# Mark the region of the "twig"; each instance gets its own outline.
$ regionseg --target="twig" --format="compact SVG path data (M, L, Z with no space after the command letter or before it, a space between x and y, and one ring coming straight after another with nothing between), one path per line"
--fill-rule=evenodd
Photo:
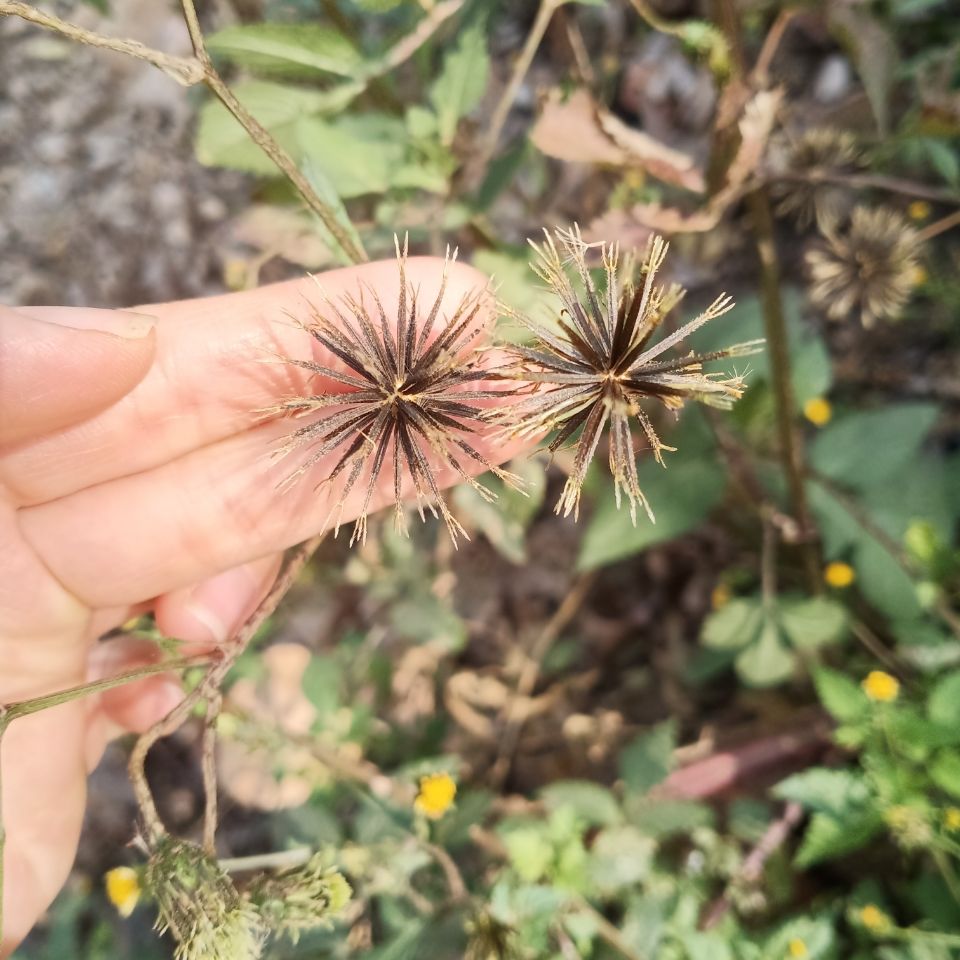
M598 935L611 947L628 960L645 960L645 955L637 952L626 942L621 933L604 915L585 899L581 897L578 901L577 906L580 911L589 915L596 927Z
M3 901L4 897L4 861L6 833L2 812L3 808L2 775L2 747L6 731L15 720L95 694L100 693L161 673L174 672L209 663L207 658L192 657L175 659L148 665L107 678L82 684L52 693L7 704L0 704L0 943L3 939L4 921Z
M523 48L514 66L509 80L492 113L486 133L481 143L475 160L472 164L468 178L470 183L479 183L483 176L496 148L504 124L518 92L553 15L565 0L541 0L534 22L528 34Z
M0 0L0 15L15 16L56 32L71 40L92 46L124 54L150 63L184 86L192 86L205 80L204 66L195 58L178 57L148 47L135 40L112 38L100 35L40 10L29 4L15 0Z
M242 873L263 870L277 870L288 869L300 866L308 862L315 852L309 847L299 847L293 849L233 858L225 858L218 860L218 866L228 873Z
M216 768L216 726L222 705L222 696L219 691L207 701L202 746L202 776L204 796L203 845L205 851L213 858L216 853L215 839L218 820L218 788Z
M759 841L744 861L740 869L728 885L723 895L709 909L701 925L705 931L716 927L730 909L733 890L736 885L751 885L757 883L761 877L766 863L770 856L783 845L793 830L802 820L804 813L802 805L791 801L786 806L781 817L771 823Z
M410 33L406 35L387 51L385 55L364 74L364 79L369 80L378 78L399 66L411 57L436 31L442 24L462 8L465 0L446 0L435 5Z
M509 770L527 715L520 705L532 694L540 675L542 661L562 631L576 614L592 586L596 576L595 571L579 575L563 602L538 636L524 663L514 692L506 707L503 733L500 739L498 753L489 775L490 784L495 790L503 785Z
M443 847L421 839L420 843L422 847L437 863L441 867L450 895L451 904L457 904L465 902L469 899L469 893L462 875L459 869L448 852Z
M774 226L769 193L764 185L747 193L746 201L753 227L754 240L760 269L761 299L766 339L768 344L782 467L786 476L791 507L800 531L799 543L809 588L815 595L821 593L820 563L815 541L816 531L810 516L804 483L804 459L800 434L794 416L794 395L791 377L789 347L781 290L779 257L776 250ZM739 13L733 0L717 0L718 19L729 46L734 76L747 77L746 62L740 35L741 31Z
M105 37L37 10L28 4L11 0L0 0L0 15L15 15L67 37L90 45L113 50L153 64L185 86L204 83L241 125L250 137L294 185L308 206L324 224L353 263L368 261L367 255L340 222L335 211L319 196L292 158L239 101L217 72L206 49L193 0L181 0L183 12L195 53L194 58L179 58L154 50L134 41Z
M146 757L154 744L180 727L197 704L217 694L224 678L264 622L274 611L323 538L322 533L296 548L266 595L254 611L240 627L220 657L209 669L201 681L174 710L137 740L129 758L129 775L143 820L148 842L153 844L164 835L165 831L147 782L145 770Z
M944 232L960 225L960 210L959 210L931 224L919 231L918 238L921 242L926 242Z
M954 191L933 187L913 181L876 174L849 174L818 168L814 168L804 171L763 171L759 174L764 183L779 181L790 181L816 184L825 183L836 184L855 189L877 189L942 203L960 204L960 196Z
M769 84L769 69L788 28L793 21L802 11L796 8L781 10L765 38L762 47L753 68L752 75L753 82L760 88L766 88Z

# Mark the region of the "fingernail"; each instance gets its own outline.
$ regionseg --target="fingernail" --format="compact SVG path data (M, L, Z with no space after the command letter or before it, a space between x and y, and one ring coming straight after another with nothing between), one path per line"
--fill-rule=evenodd
M216 612L206 605L198 602L188 602L184 608L185 612L192 617L202 626L208 630L214 643L221 644L227 640L229 634L227 625Z
M129 311L103 309L54 306L43 307L32 306L15 308L18 313L29 318L63 327L111 334L126 339L145 339L156 326L157 318L151 315Z

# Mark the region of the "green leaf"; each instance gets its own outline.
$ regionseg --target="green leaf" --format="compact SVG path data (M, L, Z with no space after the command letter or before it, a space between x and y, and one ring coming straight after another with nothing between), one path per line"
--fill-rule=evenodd
M358 249L363 249L363 244L341 200L329 178L316 165L310 158L306 158L302 164L304 174L317 194L332 210L336 219L355 244ZM327 245L337 256L340 261L346 265L353 264L352 257L347 253L319 217L313 214L313 219L317 230Z
M255 71L314 77L317 71L347 77L354 77L362 73L363 57L359 50L339 31L317 24L270 23L230 26L206 38L207 49Z
M761 627L763 616L762 605L759 598L738 598L730 601L719 610L708 615L701 630L700 641L709 648L726 650L743 648L755 640Z
M443 66L430 91L430 99L437 113L439 131L441 142L447 145L452 143L460 119L478 104L486 89L490 66L486 37L486 24L480 19L460 31L457 43L445 58Z
M638 467L639 485L649 500L657 519L653 525L640 510L636 527L632 526L626 509L617 510L612 490L601 501L590 521L583 539L577 563L579 571L591 570L638 553L650 546L672 539L699 526L724 496L728 476L714 460L685 449L678 439L679 452L667 470L649 458Z
M954 671L941 678L936 684L931 692L927 704L927 712L931 720L944 726L960 730L960 671Z
M541 829L532 827L525 829L510 830L503 835L503 841L506 847L511 864L518 875L525 883L535 883L546 875L553 861L553 847Z
M656 846L655 842L635 827L624 825L602 830L593 841L590 851L589 873L592 885L604 894L612 894L643 880L649 875Z
M734 953L723 934L711 932L681 931L679 938L683 944L688 960L734 960Z
M837 601L824 597L804 600L782 600L778 605L778 618L781 626L789 638L794 647L803 650L812 650L843 640L847 633L848 617L845 608Z
M833 717L842 722L854 722L864 716L869 707L869 702L860 685L842 673L824 667L817 670L812 677L821 702Z
M893 556L875 540L864 538L854 552L853 565L856 571L860 590L876 609L895 620L919 619L923 614L913 581Z
M636 794L625 797L626 812L628 820L645 834L656 839L662 839L677 835L688 835L697 828L712 826L714 821L713 811L705 804L690 800L676 799L651 799Z
M863 489L883 483L917 457L925 436L938 416L940 410L936 405L917 402L905 402L889 405L877 410L854 413L835 419L818 433L810 449L811 464L819 474L855 489Z
M347 105L360 89L356 84L345 84L323 92L306 90L288 85L263 81L246 81L236 85L234 92L239 100L250 112L295 159L299 161L299 147L296 134L296 123L300 117L324 115L337 112ZM201 106L195 146L197 159L206 166L219 166L267 176L281 176L279 169L219 101L210 99Z
M797 866L803 868L850 853L864 846L882 830L882 818L874 811L865 811L861 817L839 819L823 813L815 813L809 823L795 861Z
M798 803L810 810L825 813L843 819L861 810L870 802L870 791L862 775L846 770L839 770L817 767L793 775L777 784L772 791L777 798Z
M945 749L938 752L929 769L931 779L942 789L956 798L960 798L960 753L955 749Z
M790 678L796 666L796 657L785 643L777 624L773 619L768 619L763 624L755 641L742 650L735 660L735 666L738 673L747 684L759 687L776 685Z
M571 809L586 825L611 826L622 821L621 812L616 800L610 790L594 782L582 780L568 780L551 783L540 792L545 803L550 810Z
M672 719L658 725L631 741L621 752L619 758L620 775L628 790L643 794L666 779L673 766L673 752L676 746L676 723Z
M363 114L342 117L330 122L314 117L301 118L297 123L296 132L301 154L328 178L337 195L344 199L387 191L391 183L391 175L400 165L404 153L402 124L394 118L378 114Z

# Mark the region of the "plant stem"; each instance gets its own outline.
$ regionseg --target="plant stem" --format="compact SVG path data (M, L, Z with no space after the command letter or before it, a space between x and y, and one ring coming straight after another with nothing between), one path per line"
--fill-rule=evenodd
M924 199L934 202L960 204L960 196L954 191L933 187L913 181L876 174L846 174L824 169L813 168L807 171L760 172L763 182L790 181L817 184L825 183L836 184L856 189L876 189ZM945 221L938 221L926 229L936 226Z
M494 109L485 135L475 160L472 164L468 180L474 184L479 184L495 151L502 129L521 85L527 73L552 17L565 0L541 0L535 19L520 55L515 63L508 83Z
M207 51L193 0L181 0L181 5L195 55L203 69L203 81L224 106L244 128L251 138L287 177L353 263L361 263L370 259L340 222L334 210L321 199L292 158L240 102L218 74Z
M222 706L222 696L219 691L207 701L202 746L202 774L204 793L203 849L213 858L216 854L215 838L218 819L218 803L216 767L216 725Z
M954 227L960 225L960 210L955 212L929 225L925 228L919 231L918 237L921 242L925 242Z
M135 41L105 37L37 10L28 4L11 0L0 0L0 15L14 15L76 41L122 53L154 65L185 86L204 83L241 125L247 133L297 189L309 208L315 213L337 241L352 262L361 263L369 259L366 253L342 225L332 207L322 200L292 158L238 100L217 72L206 49L193 0L182 0L183 14L195 53L194 58L178 58L147 47Z
M144 824L148 844L153 844L164 835L165 831L147 782L145 770L146 757L154 744L180 727L197 704L217 696L224 678L267 618L272 614L324 537L321 533L298 547L291 553L284 567L261 602L235 633L219 659L212 664L197 687L161 721L137 739L129 759L128 771Z
M53 31L71 40L92 46L124 54L150 63L184 86L191 86L204 81L204 69L198 59L174 56L148 47L134 40L105 37L42 11L27 3L14 0L0 0L0 15L15 16Z
M6 732L13 721L93 694L102 692L161 673L183 670L209 662L205 658L179 658L148 665L108 678L79 685L52 693L0 706L0 944L3 940L4 920L4 861L6 834L3 815L2 763L2 748Z
M310 847L300 847L293 849L234 858L226 858L218 860L218 866L228 873L238 873L251 872L259 870L273 870L288 869L304 865L310 860L314 852Z

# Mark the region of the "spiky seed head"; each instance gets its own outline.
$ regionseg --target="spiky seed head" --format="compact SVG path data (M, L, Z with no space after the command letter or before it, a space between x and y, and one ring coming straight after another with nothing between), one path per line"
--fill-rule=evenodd
M157 930L170 931L177 943L175 960L259 960L267 932L255 907L240 895L229 877L216 862L197 845L165 836L154 847L144 873L145 886L155 899L158 907Z
M330 517L339 531L341 510L354 488L364 491L350 544L366 538L367 516L381 476L392 474L397 529L406 533L403 505L404 491L409 482L416 494L419 516L424 519L424 510L441 515L454 542L465 532L442 498L436 468L449 467L489 502L496 495L467 473L472 461L512 485L518 478L494 466L478 449L476 436L486 425L482 404L504 394L481 385L492 377L481 348L489 331L489 313L484 308L484 289L466 295L450 314L441 313L448 275L445 266L438 293L430 306L424 308L406 277L407 244L397 245L400 290L395 325L391 324L377 291L367 286L337 302L324 295L320 306L313 308L305 327L331 358L332 367L309 360L292 359L288 362L339 385L338 389L318 395L289 398L268 412L312 418L284 441L279 456L307 447L309 455L285 481L287 485L322 463L326 472L318 485L338 484Z
M830 228L824 233L823 240L806 253L806 262L811 280L810 298L831 320L841 321L853 313L858 314L864 327L870 328L879 320L891 320L897 317L910 296L919 266L921 244L917 233L898 212L888 208L856 206L844 227Z
M849 131L826 127L809 129L786 145L775 165L783 174L800 175L803 179L790 176L773 184L773 193L777 201L777 214L792 215L802 229L813 223L828 224L836 222L849 208L851 191L840 184L828 181L825 177L853 173L864 167L864 158L855 138Z
M663 444L642 404L648 400L657 400L669 410L678 411L688 399L727 409L744 390L743 377L703 372L703 363L723 357L747 355L758 351L760 340L701 355L691 351L676 356L672 351L697 329L730 310L733 300L722 294L696 318L654 343L654 337L667 313L680 301L684 292L678 285L658 286L655 279L667 253L667 245L661 237L652 238L643 257L636 284L629 270L621 270L617 245L598 244L604 273L603 283L596 285L585 261L588 248L575 224L571 230L546 231L543 244L530 243L536 254L531 268L558 296L563 307L554 329L507 308L503 309L532 333L533 344L508 348L516 363L513 375L531 386L506 409L493 415L511 436L528 437L556 431L547 448L553 453L571 441L575 448L574 465L555 510L559 513L577 515L583 481L607 425L610 431L609 464L614 479L617 507L625 495L634 524L639 504L653 521L653 513L639 485L631 423L637 420L657 461L663 464L663 452L674 449Z

